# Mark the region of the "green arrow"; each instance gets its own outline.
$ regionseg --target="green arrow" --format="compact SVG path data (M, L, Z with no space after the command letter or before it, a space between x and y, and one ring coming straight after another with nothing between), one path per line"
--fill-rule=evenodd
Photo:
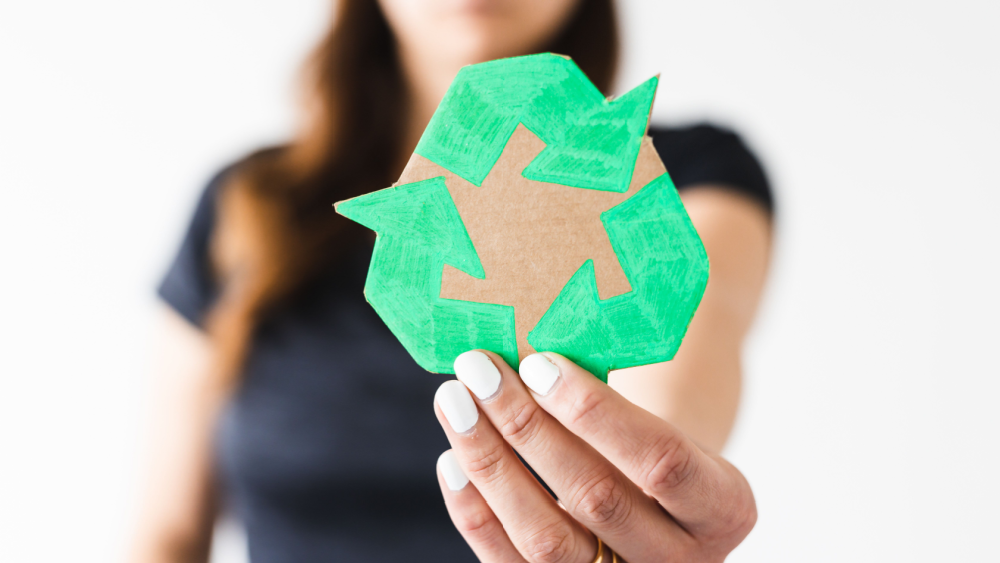
M606 101L573 62L559 56L547 54L495 61L463 68L445 96L417 146L416 153L480 186L499 158L516 126L522 123L545 142L546 147L521 173L528 179L588 189L625 192L629 186L657 84L655 77L616 101ZM668 175L663 174L620 205L602 214L602 221L633 291L604 301L599 299L592 261L588 261L574 275L527 339L535 349L561 352L606 381L608 370L669 360L674 356L707 283L709 260ZM439 296L445 263L483 280L485 273L442 177L382 190L338 204L339 213L379 232L365 289L366 298L421 366L435 373L452 373L454 357L467 350L481 347L498 353L512 366L517 362L513 307L444 299Z
M416 153L479 186L497 161L519 122L545 141L546 147L521 174L528 179L582 188L619 192L627 191L648 119L658 80L655 76L617 100L608 101L571 60L551 53L499 60L465 67L457 75L416 148Z
M482 265L442 177L438 177L378 191L338 203L335 211L378 233L365 287L365 297L421 367L435 373L453 373L453 360L463 352L476 348L486 348L499 354L511 365L518 365L514 323L514 309L509 306L444 299L440 297L443 266L448 264L478 279L486 278Z
M527 338L535 349L561 353L606 381L609 370L671 360L678 348L706 287L709 271L707 255L668 174L663 174L624 202L602 214L602 220L623 270L633 288L631 292L604 300L599 299L592 261L588 261L577 271Z

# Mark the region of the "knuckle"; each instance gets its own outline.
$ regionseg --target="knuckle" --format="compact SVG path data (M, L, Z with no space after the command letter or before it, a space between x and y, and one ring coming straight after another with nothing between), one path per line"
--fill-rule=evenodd
M616 474L608 473L589 483L579 491L576 506L580 516L589 524L605 530L615 530L627 525L633 508L631 499L626 486Z
M484 482L491 482L504 472L505 466L505 447L502 441L475 453L472 458L468 463L466 468L468 477L476 476Z
M463 514L455 518L455 526L462 535L471 539L482 541L487 539L496 533L499 522L493 513L487 510L475 510L475 511Z
M755 526L757 521L758 516L755 502L752 498L746 502L738 520L739 525L733 533L741 540L746 537Z
M716 519L714 523L717 527L702 538L702 546L710 553L718 555L718 561L724 561L726 556L745 540L756 524L757 516L755 505L751 502L749 506L741 510L735 510L726 515Z
M568 420L571 426L575 428L585 428L590 426L596 422L599 424L601 419L600 412L604 406L604 399L601 394L594 390L582 391L574 401L570 409Z
M730 505L730 509L724 517L721 528L724 535L738 543L749 534L756 524L758 515L755 500L751 491L747 487L738 492Z
M572 531L565 525L549 527L540 531L524 542L523 551L526 559L531 563L566 563L573 560L574 551Z
M516 446L530 442L538 433L541 427L543 418L543 410L536 404L530 401L511 411L509 415L499 424L499 431L507 442Z
M742 529L743 535L742 537L746 537L755 526L758 519L758 514L755 500L751 497L748 503L748 507L745 513L745 517Z
M674 436L666 442L660 450L647 475L645 489L655 495L667 495L684 487L694 479L698 468L692 449L685 444L682 437Z

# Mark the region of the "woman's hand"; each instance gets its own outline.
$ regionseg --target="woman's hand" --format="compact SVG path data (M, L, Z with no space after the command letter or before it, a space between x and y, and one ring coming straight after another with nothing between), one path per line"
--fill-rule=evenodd
M439 479L452 521L483 563L526 561L541 563L589 563L595 560L598 536L629 563L687 561L720 561L745 538L756 522L755 500L743 475L722 458L705 452L672 425L631 403L585 370L557 354L532 354L520 364L520 376L495 354L473 351L461 355L454 364L458 381L444 382L435 396L435 410L453 448L441 456L438 466ZM515 449L559 497L554 500L515 455Z

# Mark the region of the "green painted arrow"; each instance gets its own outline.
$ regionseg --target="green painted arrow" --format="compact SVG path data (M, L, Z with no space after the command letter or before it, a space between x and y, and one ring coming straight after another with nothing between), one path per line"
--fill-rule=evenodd
M514 309L509 306L443 299L440 295L443 266L448 264L478 279L486 278L482 265L442 177L422 181L389 188L337 203L336 209L338 213L371 229L378 233L365 287L365 297L421 367L435 373L453 373L453 361L460 353L476 348L488 349L499 354L511 365L518 365L514 323Z
M521 174L528 179L588 189L627 192L658 81L654 77L616 101L606 101L573 62L560 56L546 54L495 61L463 68L448 91L416 148L416 153L480 186L520 122L547 143L545 148ZM608 370L668 360L674 356L707 283L708 258L669 177L665 173L601 217L614 249L633 291L604 301L599 299L591 260L577 271L527 339L536 349L561 352L606 381ZM442 177L377 191L336 205L339 213L376 231L378 236L365 288L366 298L420 365L431 372L453 373L453 359L469 349L482 348L498 353L511 365L517 365L513 307L444 299L439 297L444 264L449 264L481 280L486 275Z
M416 153L479 186L497 161L518 123L522 124L543 140L547 146L522 173L527 179L583 188L617 192L627 191L646 126L658 80L653 77L617 100L608 101L571 60L551 53L499 60L465 67L459 72L416 147Z
M602 214L602 220L623 270L632 287L633 291L603 301L599 299L592 261L588 261L577 271L526 339L536 349L561 353L605 381L610 370L671 360L678 348L706 287L709 273L708 259L702 243L683 206L669 175L663 174L624 202Z

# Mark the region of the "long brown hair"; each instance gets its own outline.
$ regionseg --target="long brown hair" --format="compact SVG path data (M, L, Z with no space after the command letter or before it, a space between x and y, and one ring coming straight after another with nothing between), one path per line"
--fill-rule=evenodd
M297 135L285 146L255 152L233 167L219 193L217 221L212 242L212 261L222 291L208 318L208 329L218 354L216 370L225 386L235 382L257 324L339 257L338 250L359 242L361 230L333 213L332 203L391 185L398 175L397 167L403 156L404 86L393 35L375 0L340 0L330 28L305 65L304 121ZM609 91L618 61L618 35L613 0L583 0L556 39L543 50L570 56L603 93Z

